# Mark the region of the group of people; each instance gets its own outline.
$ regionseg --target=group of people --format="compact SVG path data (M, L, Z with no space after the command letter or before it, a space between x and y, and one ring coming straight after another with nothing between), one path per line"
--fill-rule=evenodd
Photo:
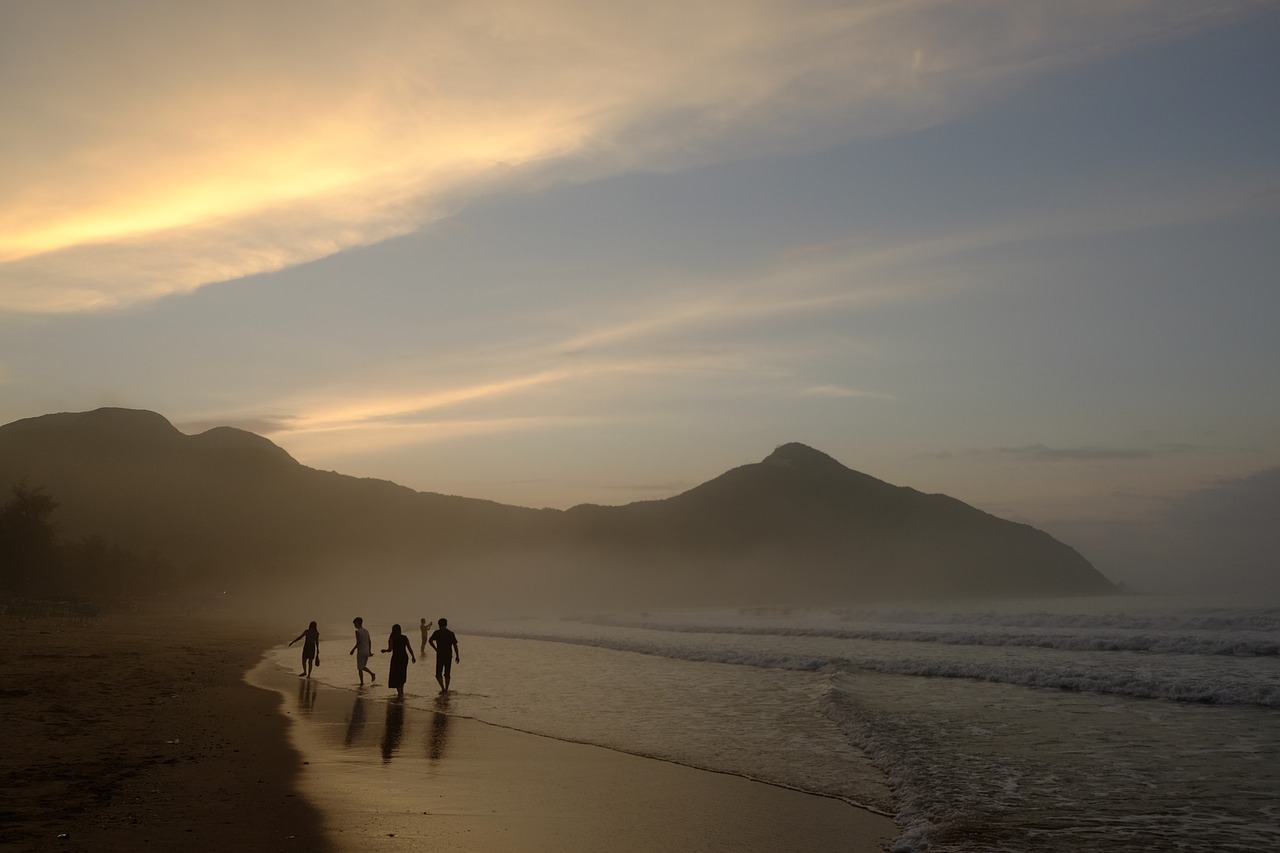
M419 653L424 656L426 647L430 645L436 654L435 676L442 692L449 692L452 663L461 661L457 637L447 626L447 618L439 618L439 627L432 633L432 622L422 618L420 622L421 641ZM389 688L397 690L398 698L403 698L409 662L417 663L411 641L402 631L400 624L394 624L386 645L380 652L392 654L387 681ZM355 644L348 654L355 656L360 685L364 686L364 675L369 674L371 684L376 680L376 674L367 666L372 654L371 637L360 616L352 620L355 628ZM306 629L289 643L290 647L299 640L303 640L301 677L310 677L314 666L319 666L319 633L316 621L312 621Z

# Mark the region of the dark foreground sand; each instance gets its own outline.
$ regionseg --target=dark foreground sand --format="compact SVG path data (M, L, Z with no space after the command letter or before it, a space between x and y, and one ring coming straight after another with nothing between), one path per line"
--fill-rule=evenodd
M280 635L261 626L201 618L110 615L80 625L52 619L0 619L0 848L7 850L97 851L207 849L328 851L316 809L294 791L300 760L286 737L287 719L279 713L280 695L247 685L242 676L259 661L263 648L280 642Z
M897 833L891 821L838 802L714 773L505 730L433 710L396 707L382 687L362 692L304 683L291 673L257 665L263 649L292 638L261 626L211 619L107 616L87 624L0 620L5 655L0 659L0 844L5 850L111 851L115 850L368 851L438 848L461 853L559 851L877 851Z

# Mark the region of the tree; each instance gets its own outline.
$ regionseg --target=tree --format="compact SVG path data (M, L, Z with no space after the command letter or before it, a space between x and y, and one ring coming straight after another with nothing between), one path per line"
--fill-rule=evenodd
M56 558L56 529L50 517L59 504L39 487L29 487L23 479L12 487L13 498L0 509L0 587L19 593L27 592L34 580L47 575L53 569Z

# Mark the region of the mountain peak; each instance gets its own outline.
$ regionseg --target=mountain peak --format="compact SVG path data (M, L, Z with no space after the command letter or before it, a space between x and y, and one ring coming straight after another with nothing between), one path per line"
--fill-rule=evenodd
M762 464L787 468L807 473L817 473L848 470L845 466L826 454L800 443L793 442L778 446L770 455L763 460Z
M206 448L215 452L240 458L267 460L278 462L287 462L293 465L299 464L287 452L266 438L251 432L221 425L189 438L195 446Z
M165 438L180 436L179 432L165 417L152 411L111 407L105 407L85 412L68 412L45 415L21 420L5 425L3 429L14 432L58 430L113 435L140 435Z

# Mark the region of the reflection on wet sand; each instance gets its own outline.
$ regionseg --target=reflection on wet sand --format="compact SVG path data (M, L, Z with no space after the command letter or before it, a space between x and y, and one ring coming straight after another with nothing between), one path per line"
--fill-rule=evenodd
M316 682L308 678L306 679L300 679L298 683L298 696L297 703L300 714L309 715L314 711L317 692Z
M344 746L349 748L359 738L364 726L366 713L364 696L357 694L354 699L344 739Z
M404 717L404 704L400 701L393 700L388 702L383 737L380 744L384 763L389 763L396 750L399 748L403 733Z
M426 757L433 762L443 759L449 736L449 726L451 718L444 711L448 706L448 695L444 694L436 698L435 704L436 708L432 714L431 724L428 728L426 746Z

